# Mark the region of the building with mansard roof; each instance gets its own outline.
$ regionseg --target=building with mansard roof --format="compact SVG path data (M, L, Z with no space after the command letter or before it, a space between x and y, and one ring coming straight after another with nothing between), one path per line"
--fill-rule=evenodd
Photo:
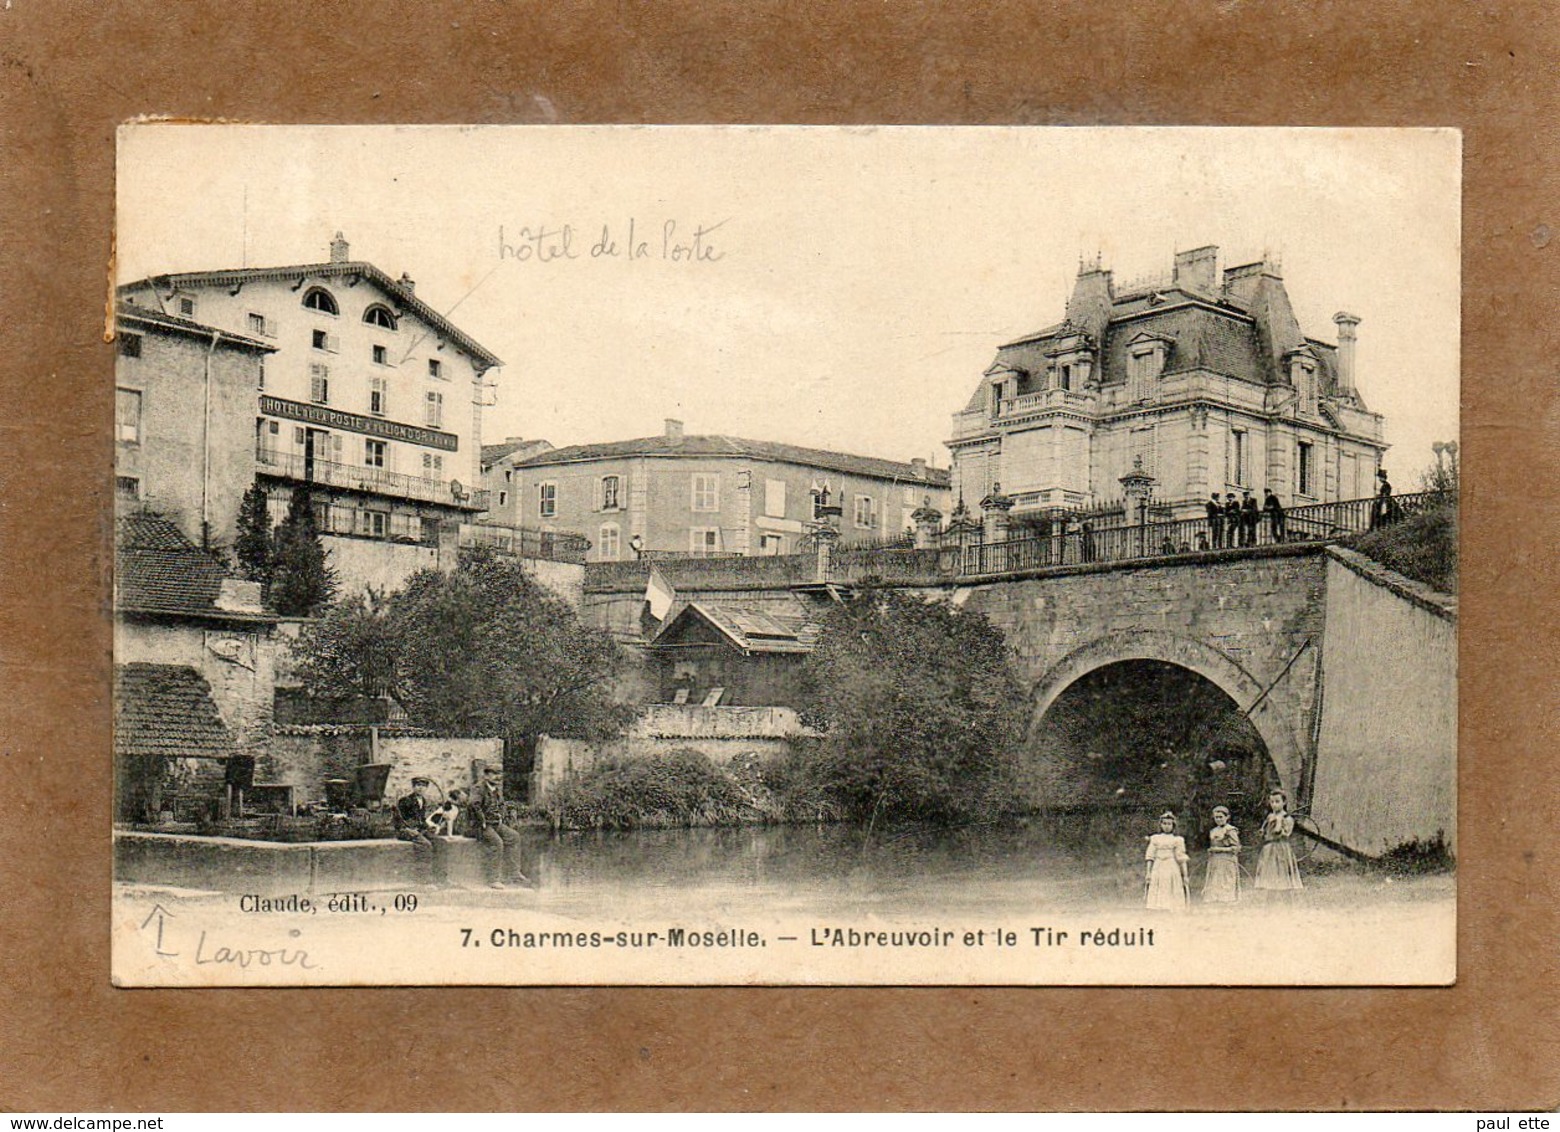
M1097 262L1081 266L1061 322L1002 345L964 409L953 416L953 491L972 508L996 490L1012 502L1011 520L1018 523L1080 513L1106 524L1122 517L1123 478L1138 468L1150 478L1153 518L1195 518L1211 494L1274 491L1285 506L1370 497L1383 451L1383 418L1365 405L1355 362L1357 315L1337 313L1337 345L1309 336L1296 320L1279 268L1267 259L1219 271L1217 247L1177 252L1170 277L1121 289Z
M120 488L177 516L186 534L204 546L228 546L235 532L238 497L256 477L270 491L272 516L278 522L296 485L307 485L342 584L394 586L417 568L453 565L460 526L487 508L480 485L484 390L499 359L422 299L408 276L393 278L371 263L353 260L339 232L326 262L263 268L239 268L157 275L118 288Z

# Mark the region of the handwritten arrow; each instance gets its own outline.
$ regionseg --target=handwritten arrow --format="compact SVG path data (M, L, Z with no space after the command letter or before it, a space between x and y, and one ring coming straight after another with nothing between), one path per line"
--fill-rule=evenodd
M145 930L155 918L157 929L156 954L175 957L178 953L163 950L163 942L165 919L175 915L159 903L155 903L148 916L141 925L141 929Z

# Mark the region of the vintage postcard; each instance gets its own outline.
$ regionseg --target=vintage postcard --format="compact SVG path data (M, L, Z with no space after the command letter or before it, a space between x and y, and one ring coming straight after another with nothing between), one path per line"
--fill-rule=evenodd
M1438 985L1455 981L1460 138L1454 130L661 127L284 127L145 122L119 131L116 283L108 311L116 392L113 979L121 986L513 984Z

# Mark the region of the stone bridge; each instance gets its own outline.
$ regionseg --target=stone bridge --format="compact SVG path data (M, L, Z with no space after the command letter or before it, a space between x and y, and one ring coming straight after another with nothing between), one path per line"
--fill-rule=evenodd
M1317 828L1341 844L1375 854L1410 841L1455 840L1456 603L1349 551L1319 541L1171 555L1160 558L1036 568L990 576L949 576L938 570L936 552L893 552L861 557L853 571L911 591L946 598L993 621L1013 647L1030 695L1030 746L1069 689L1091 687L1091 675L1129 662L1158 662L1129 671L1128 678L1091 694L1106 701L1095 706L1128 726L1107 723L1119 743L1131 745L1132 672L1170 668L1205 680L1229 701L1216 710L1248 721L1293 805L1309 811ZM802 559L734 559L696 564L659 563L683 601L795 602L799 589L816 598L826 589ZM585 614L627 640L639 632L647 568L633 575L639 563L608 564L617 572L587 573ZM1187 687L1201 695L1201 680L1187 679ZM832 571L831 583L852 581Z
M972 581L954 592L966 609L982 612L1008 636L1032 689L1031 728L1035 730L1059 696L1081 678L1107 665L1136 660L1158 661L1197 673L1222 691L1253 723L1283 784L1294 798L1303 787L1315 728L1325 615L1326 554L1318 543L1247 551L1212 552L1181 559L1034 571L1031 575Z

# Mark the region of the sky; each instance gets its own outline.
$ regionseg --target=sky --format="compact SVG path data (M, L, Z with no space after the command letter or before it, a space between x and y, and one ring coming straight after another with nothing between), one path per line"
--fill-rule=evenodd
M660 434L665 417L682 419L688 433L719 433L948 466L949 417L964 405L1001 343L1060 320L1081 258L1099 258L1120 284L1169 272L1175 250L1219 244L1222 267L1275 255L1304 333L1335 342L1334 312L1360 316L1357 384L1369 407L1386 415L1387 467L1400 491L1413 489L1436 441L1457 438L1459 396L1460 135L1451 130L946 127L239 126L156 123L122 127L119 138L117 248L120 281L162 272L323 262L336 230L349 240L352 257L416 279L418 294L504 361L485 394L484 441L541 437L558 446Z

